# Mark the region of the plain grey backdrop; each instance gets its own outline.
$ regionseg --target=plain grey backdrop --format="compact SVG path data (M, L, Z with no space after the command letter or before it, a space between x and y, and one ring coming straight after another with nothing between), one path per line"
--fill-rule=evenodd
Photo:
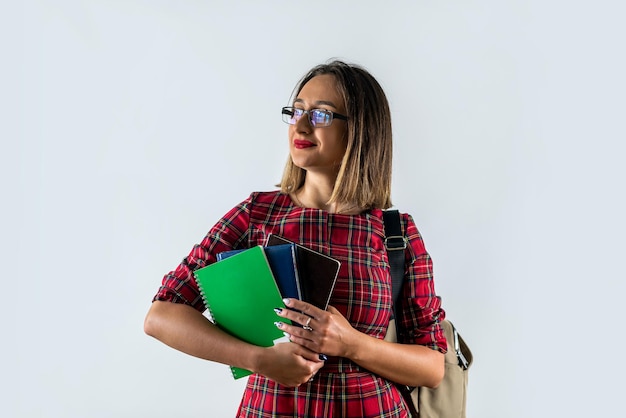
M626 68L622 1L514 1L239 1L59 0L54 2L25 0L0 5L0 114L2 205L1 401L3 417L230 417L235 413L245 382L232 380L226 366L190 358L144 335L142 322L163 275L176 266L222 214L256 190L273 190L287 157L287 129L279 115L298 79L311 67L334 57L364 65L386 89L393 113L394 147L393 201L398 209L413 214L435 263L436 285L445 307L476 355L470 374L468 418L617 416L622 404L624 362L622 351L625 234L624 167Z

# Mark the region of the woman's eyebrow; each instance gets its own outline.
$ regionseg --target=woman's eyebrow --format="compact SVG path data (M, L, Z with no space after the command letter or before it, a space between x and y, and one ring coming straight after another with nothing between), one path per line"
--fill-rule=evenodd
M324 105L332 107L336 109L337 108L335 104L332 102L324 100L319 100L315 102L314 103L315 106L322 105ZM294 100L294 104L298 103L305 104L304 100L299 98Z

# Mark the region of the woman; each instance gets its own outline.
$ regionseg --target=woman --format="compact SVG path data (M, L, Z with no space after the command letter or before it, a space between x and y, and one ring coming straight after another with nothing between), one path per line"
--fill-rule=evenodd
M391 159L392 154L390 113L386 97L378 82L364 69L338 61L314 67L296 87L292 106L283 108L283 120L289 124L289 159L278 191L253 194L226 214L175 270L166 275L145 321L146 333L179 350L197 357L252 370L237 416L378 417L407 417L408 410L395 384L436 387L443 376L446 341L439 323L444 314L434 290L431 261L412 218L402 214L402 225L409 242L405 251L406 274L399 313L400 344L383 341L391 314L391 282L384 241L382 210L390 207ZM252 346L221 331L203 316L204 307L192 274L194 270L214 262L219 252L264 244L271 232L341 260L341 270L327 311L295 299L286 300L287 309L278 310L277 315L308 326L304 328L285 324L280 327L293 342L266 348Z

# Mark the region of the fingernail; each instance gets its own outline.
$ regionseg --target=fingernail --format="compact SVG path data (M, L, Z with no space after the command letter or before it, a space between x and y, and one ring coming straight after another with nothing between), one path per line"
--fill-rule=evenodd
M290 299L288 298L284 298L283 301L285 304L285 305L289 305L290 301Z
M278 321L273 323L275 324L274 325L279 328L282 328L283 327L283 323Z
M283 335L288 338L289 338L290 340L291 336L289 333L285 332L283 332Z
M324 354L319 354L319 359L323 361L327 361L328 359L328 357Z
M274 308L275 313L277 314L281 314L282 310L281 308Z

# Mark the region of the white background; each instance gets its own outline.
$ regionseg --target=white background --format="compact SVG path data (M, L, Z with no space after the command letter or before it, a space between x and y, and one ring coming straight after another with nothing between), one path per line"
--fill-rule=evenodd
M447 311L474 351L475 363L470 371L468 418L617 416L622 408L624 366L622 334L626 224L624 220L626 72L622 2L534 0L516 1L243 1L221 2L180 0L20 1L0 5L0 115L2 204L1 403L4 417L230 417L235 413L244 382L231 380L227 367L187 357L144 335L141 325L163 275L175 267L221 215L255 190L274 190L287 156L286 128L279 115L298 79L311 67L334 56L366 66L386 89L392 109L395 139L393 197L396 207L414 216L435 263L436 284Z

